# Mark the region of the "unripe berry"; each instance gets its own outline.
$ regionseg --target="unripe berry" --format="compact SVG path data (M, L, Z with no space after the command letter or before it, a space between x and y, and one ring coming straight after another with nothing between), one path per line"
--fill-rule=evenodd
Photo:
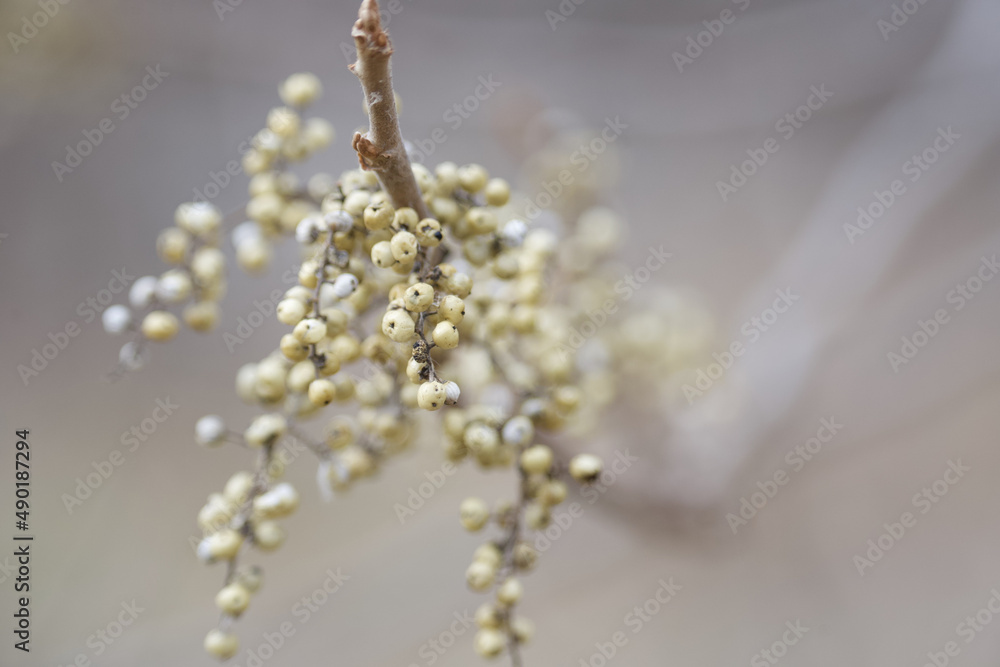
M571 475L577 480L581 482L588 483L594 481L600 474L603 468L603 463L599 457L589 454L581 454L576 456L570 461L569 470Z
M477 631L474 642L474 646L477 653L481 656L487 658L496 657L502 653L505 645L503 633L495 629L485 628Z
M541 485L537 494L537 499L542 503L546 505L552 506L560 504L566 499L568 492L566 484L560 480L549 480Z
M300 361L305 360L309 355L310 351L310 347L291 334L284 334L280 340L279 347L284 356L290 360L295 361Z
M495 569L499 567L502 561L503 555L500 549L494 543L486 543L478 546L473 555L473 560L477 562L483 562Z
M219 316L219 307L216 302L207 300L192 303L185 307L183 314L183 318L188 327L195 331L202 332L211 331L218 324Z
M418 406L423 409L432 411L440 409L444 405L446 398L446 391L443 383L434 381L423 382L418 391Z
M381 268L388 268L393 266L396 262L390 241L380 241L371 248L371 258L376 267Z
M504 605L509 606L516 605L523 595L523 586L517 578L510 577L503 582L497 590L497 601Z
M204 648L208 654L217 659L222 660L226 660L234 656L237 652L239 648L239 642L237 636L232 633L224 632L218 629L213 629L207 635L204 641Z
M529 544L525 542L516 544L513 553L513 559L516 568L520 570L529 570L533 568L537 560L537 551Z
M298 114L293 110L287 107L275 107L269 112L267 118L267 128L277 136L285 139L295 136L298 132L300 125L300 119Z
M406 231L400 231L393 236L390 245L392 254L396 261L401 262L407 262L415 259L418 243L415 235Z
M243 612L249 604L250 600L250 594L241 584L229 584L220 590L215 599L216 606L225 613L233 616L237 616Z
M179 325L177 318L173 314L166 311L151 311L144 319L141 326L141 330L144 336L151 340L161 342L171 339L178 333Z
M494 178L489 180L485 187L485 197L486 201L490 206L499 207L503 206L508 202L510 195L510 186L504 179L498 178Z
M387 311L383 317L381 327L383 334L392 340L399 343L405 343L411 340L415 334L415 324L412 318L406 310L399 309Z
M500 627L501 623L501 619L499 611L492 603L483 603L477 610L475 614L475 622L481 628L486 628L495 629Z
M416 227L415 234L418 241L422 246L430 247L434 247L440 244L443 239L443 234L440 223L436 220L431 218L425 218L418 223Z
M291 326L297 325L305 316L307 311L306 306L301 300L287 298L280 301L277 306L277 319L284 324Z
M547 507L538 503L530 503L525 510L525 520L528 526L533 530L543 530L550 524L551 516Z
M490 516L489 506L480 498L471 497L463 500L460 506L460 519L462 524L465 529L471 532L475 532L481 530L489 520Z
M522 616L517 616L510 624L510 629L516 640L520 643L527 643L533 638L535 631L534 623L529 619Z
M363 219L365 227L370 230L375 231L386 229L392 224L395 216L395 210L389 203L371 203L363 210Z
M270 520L265 520L258 522L253 531L254 544L263 551L269 551L279 548L284 541L285 537L285 532L277 522Z
M468 164L458 168L458 178L460 186L467 191L474 194L478 192L484 188L488 179L488 173L481 165L475 164Z
M183 262L192 244L191 235L184 230L177 227L170 227L163 230L157 238L156 245L157 253L161 260L168 264L179 264Z
M279 95L284 103L294 107L301 107L306 106L316 100L322 93L322 86L320 80L313 73L297 73L289 76L279 87Z
M284 435L287 429L287 423L285 419L281 414L273 413L261 415L254 419L244 433L244 437L248 444L252 446L262 446L272 444L279 438Z
M465 315L465 303L460 297L453 295L447 295L441 301L438 308L438 313L445 319L455 325L459 324L463 319Z
M186 299L190 296L193 286L192 280L186 270L180 269L174 269L164 273L158 281L156 294L158 299L166 303L178 303Z
M243 537L236 531L228 527L206 537L198 546L198 556L205 561L230 560L236 556L243 541Z
M336 396L336 388L333 382L327 379L317 379L310 383L308 390L308 396L311 402L318 406L325 406L332 402Z
M548 446L542 445L535 445L524 450L520 457L520 464L523 470L529 474L547 474L551 469L553 462L553 452Z
M439 347L443 349L453 349L458 346L459 340L459 333L457 327L451 322L446 320L438 323L434 328L432 334L433 342Z
M434 289L431 285L421 282L410 286L405 291L403 299L406 309L412 312L424 312L433 304L434 298Z
M496 569L488 563L483 561L474 561L468 568L466 572L466 580L469 587L474 591L481 592L488 590L493 585L496 574Z
M326 335L326 326L324 322L317 318L310 318L300 321L293 330L293 335L304 343L311 344L315 344L322 340Z

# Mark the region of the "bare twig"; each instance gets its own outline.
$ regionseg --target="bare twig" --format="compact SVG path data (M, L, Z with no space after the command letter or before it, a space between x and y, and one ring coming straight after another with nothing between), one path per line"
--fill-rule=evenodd
M358 77L362 85L370 121L370 129L366 134L355 133L352 146L357 152L361 168L375 172L396 208L412 207L422 219L430 216L414 177L400 132L391 80L390 57L393 51L388 35L381 25L377 0L363 0L359 12L359 17L352 31L357 51L357 61L349 67Z

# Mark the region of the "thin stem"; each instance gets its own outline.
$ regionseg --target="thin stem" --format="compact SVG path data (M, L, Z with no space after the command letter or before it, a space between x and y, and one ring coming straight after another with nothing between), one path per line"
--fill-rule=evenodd
M391 80L390 57L394 51L388 36L381 24L377 0L363 0L359 12L359 17L352 30L357 50L357 61L349 67L358 77L362 85L370 121L370 130L364 134L356 132L351 145L357 152L362 169L374 171L396 208L412 207L422 219L430 216L413 173L400 132Z

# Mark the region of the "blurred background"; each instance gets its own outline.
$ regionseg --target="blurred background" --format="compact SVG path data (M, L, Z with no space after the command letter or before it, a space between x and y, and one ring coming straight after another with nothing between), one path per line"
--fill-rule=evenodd
M672 254L630 304L634 311L665 313L677 346L643 348L653 368L679 347L693 354L653 392L622 400L586 445L611 459L626 449L639 460L595 498L578 497L584 514L559 531L529 579L522 609L539 627L525 654L526 665L854 665L995 664L1000 654L1000 621L992 623L1000 586L999 485L994 483L1000 427L1000 280L993 280L1000 244L1000 86L999 5L991 0L928 1L685 0L670 2L401 0L389 22L404 135L413 142L447 129L426 161L479 162L530 194L540 192L553 156L614 120L625 128L578 185L628 221L620 256L623 277L644 265L652 247ZM204 498L248 461L237 447L206 452L192 442L193 423L208 411L243 421L252 414L231 389L236 368L269 352L282 327L272 320L231 355L222 339L296 260L292 248L261 278L232 280L219 333L187 333L156 351L145 370L106 384L121 342L105 335L87 302L117 288L116 272L132 276L161 271L153 244L177 206L214 182L277 102L276 85L293 71L316 71L327 91L313 110L334 122L338 139L307 166L336 174L355 165L348 137L365 122L357 80L347 69L354 2L115 1L44 3L10 0L0 5L0 169L1 396L1 554L12 553L14 430L31 429L31 653L12 649L13 557L0 555L1 665L210 665L200 644L217 617L212 600L224 572L197 562L190 545ZM286 620L296 631L264 665L476 665L471 630L456 620L483 600L466 589L462 575L477 541L458 527L456 506L468 493L509 495L511 479L464 466L401 525L393 508L443 466L439 447L431 442L395 460L377 477L326 505L318 498L311 459L288 470L304 498L281 551L254 559L266 569L264 586L240 624L239 665ZM350 579L306 620L292 610L338 569ZM123 448L122 434L151 417L159 399L179 406L143 442ZM79 506L63 501L117 449L124 459ZM479 87L481 76L500 83L456 128L445 114ZM246 178L238 174L211 199L226 213L245 202ZM69 171L52 167L105 120L100 142ZM39 373L21 377L35 353L57 338L65 343ZM649 602L670 578L680 588L666 606ZM620 630L628 641L608 660L600 653ZM145 99L115 102L146 80ZM736 343L744 350L730 366L725 354Z

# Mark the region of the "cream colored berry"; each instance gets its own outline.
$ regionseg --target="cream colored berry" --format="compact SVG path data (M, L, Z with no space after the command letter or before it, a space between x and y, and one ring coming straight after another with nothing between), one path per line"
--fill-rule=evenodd
M354 430L352 421L347 415L338 415L329 422L325 430L325 439L327 446L334 450L343 449L353 442L354 436Z
M267 128L277 136L286 139L294 136L298 133L300 125L300 120L299 116L293 109L286 107L276 107L269 112L267 118Z
M411 357L407 362L406 373L409 380L414 384L421 384L426 378L425 374L428 367L428 362L424 361L418 361L414 358Z
M438 323L434 328L432 334L433 342L439 347L443 349L453 349L458 346L459 340L459 332L456 326L451 322L446 320Z
M183 312L183 318L188 327L196 331L203 332L210 331L218 325L220 310L218 304L213 301L200 301L187 305Z
M383 317L381 326L383 334L395 342L405 343L411 340L415 334L415 324L411 316L406 310L400 309L387 311Z
M435 381L428 381L420 385L418 392L418 406L423 409L432 411L440 409L445 404L446 396L446 391L443 383Z
M419 217L414 209L407 207L403 207L396 210L394 215L393 224L398 230L413 232L419 220Z
M406 309L412 312L424 312L433 304L434 298L434 289L431 285L421 282L410 286L406 290L403 298Z
M302 130L301 140L308 151L313 152L321 150L329 145L335 137L335 131L333 125L323 118L314 117L307 120ZM311 192L328 192L324 188L325 184L314 180L315 176L309 182L308 187ZM316 198L321 200L321 196Z
M496 570L494 566L484 561L474 561L468 568L466 572L466 580L468 585L472 590L480 592L488 590L493 585L496 575Z
M200 283L210 283L215 282L223 278L225 271L225 257L221 250L215 247L203 246L193 253L191 261L191 272Z
M324 322L317 318L307 318L296 324L292 334L301 341L308 344L315 344L322 340L326 335L326 326Z
M438 308L438 313L446 320L456 325L460 323L464 318L465 314L465 304L462 298L454 295L447 295L441 301Z
M285 104L295 107L303 107L315 101L322 93L322 85L318 77L311 73L296 73L289 76L281 85L279 89L279 95Z
M198 555L205 561L231 560L235 557L243 543L243 537L236 531L230 528L226 528L208 536L198 545Z
M502 622L500 613L496 606L490 603L483 603L477 610L474 617L477 625L481 628L486 628L495 629L500 627Z
M485 187L489 177L487 172L481 165L475 164L469 164L458 168L458 178L460 186L467 191L471 193L477 193Z
M320 406L325 406L332 402L336 396L336 387L333 382L327 379L317 379L310 383L308 390L308 397L313 404Z
M513 553L514 564L517 569L526 571L533 568L537 560L537 551L529 544L525 542L516 543Z
M309 356L310 350L309 346L301 341L292 334L284 334L280 340L280 349L286 358L292 361L300 361L304 360Z
M460 520L464 528L472 533L480 530L488 523L490 516L490 509L486 502L479 498L472 497L464 499L460 505Z
M577 480L581 482L588 483L594 481L601 474L603 467L603 463L599 457L589 454L580 454L571 459L569 467L570 474Z
M179 325L177 318L173 314L166 311L152 311L146 315L141 325L141 330L144 336L151 340L161 342L171 339L178 333Z
M254 238L243 240L236 248L236 254L237 262L243 269L249 273L259 273L266 269L270 262L272 257L272 253L271 246L264 239Z
M396 261L401 262L405 262L412 261L416 255L418 243L415 235L406 231L400 231L393 236L390 243L392 254Z
M285 539L285 532L277 522L272 520L265 520L259 522L254 528L253 535L254 541L254 545L263 551L270 551L276 549L281 546Z
M379 241L372 246L371 253L371 258L376 267L383 268L391 268L397 261L394 255L391 243L388 241Z
M499 207L504 206L508 201L510 197L510 186L504 179L498 178L494 178L489 180L485 187L485 197L486 201L490 206Z
M183 261L192 245L191 236L188 232L177 227L170 227L165 229L159 234L156 244L157 253L164 262L170 264L179 264Z
M230 615L237 616L243 612L249 604L250 600L250 593L241 584L229 584L220 590L215 599L216 606L223 612Z
M277 317L280 322L289 326L295 326L304 318L307 312L306 304L299 299L287 298L280 301L277 306Z
M218 660L226 660L234 656L239 649L239 641L235 634L216 629L212 629L206 636L204 642L204 648L207 653Z
M505 645L504 637L503 633L496 629L488 628L484 628L477 631L474 641L474 646L476 651L481 657L490 658L496 657L503 652Z
M157 284L156 293L158 299L164 302L173 304L183 301L189 297L193 288L193 283L190 276L186 270L180 269L174 269L164 273L159 279Z
M530 474L547 474L551 469L553 462L553 452L547 445L535 445L524 450L520 457L521 468L526 472Z
M425 218L419 222L416 226L415 234L419 243L423 246L430 247L438 246L443 241L443 235L440 222L432 218Z
M527 643L534 637L535 631L535 624L529 619L522 616L517 616L510 624L510 628L511 632L519 643Z
M479 562L485 563L494 569L499 567L502 561L503 555L500 549L494 543L486 543L478 546L473 555L473 560Z
M472 278L468 274L457 272L447 279L447 288L449 292L464 299L471 293L473 284Z
M528 526L533 530L541 530L545 528L550 524L551 516L547 507L537 503L533 503L528 505L525 511L525 520Z
M565 483L560 480L549 480L541 485L536 496L540 503L551 506L557 505L565 501L568 494L568 489Z
M395 216L395 210L389 203L371 203L363 210L363 220L366 228L370 230L375 231L386 229L392 224Z
M287 423L285 419L281 414L275 413L270 413L257 416L243 434L247 443L252 446L261 446L273 444L276 440L284 435L287 430Z
M496 593L498 602L504 605L509 606L517 604L523 595L523 586L518 578L510 577L503 582L498 588Z

